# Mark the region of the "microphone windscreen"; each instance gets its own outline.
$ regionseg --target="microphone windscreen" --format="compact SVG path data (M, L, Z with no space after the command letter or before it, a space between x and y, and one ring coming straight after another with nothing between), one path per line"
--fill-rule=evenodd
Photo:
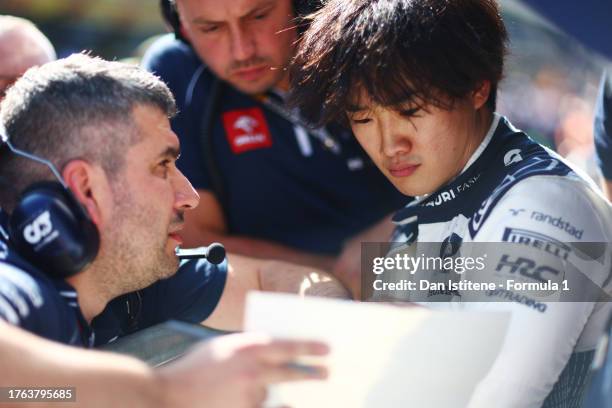
M213 264L220 264L225 259L226 253L225 249L223 245L219 243L213 243L207 247L207 255L206 257L209 262Z

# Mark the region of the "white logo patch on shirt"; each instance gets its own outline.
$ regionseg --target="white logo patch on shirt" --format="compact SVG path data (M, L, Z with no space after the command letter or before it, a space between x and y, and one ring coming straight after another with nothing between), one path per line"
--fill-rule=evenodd
M523 160L521 154L520 155L521 151L520 149L512 149L505 154L504 159L504 163L506 167L510 165L511 164L519 162Z

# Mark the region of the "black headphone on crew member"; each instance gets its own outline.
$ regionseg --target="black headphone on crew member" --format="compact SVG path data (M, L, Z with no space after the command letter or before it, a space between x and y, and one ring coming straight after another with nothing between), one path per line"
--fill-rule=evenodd
M77 274L95 259L98 253L100 242L100 236L97 228L83 207L68 188L57 169L50 161L19 149L12 145L6 132L0 123L1 149L4 145L14 154L47 166L58 181L43 181L32 184L22 192L15 207L8 218L8 231L9 241L18 254L53 278L64 279Z
M186 43L189 43L181 31L180 18L176 8L175 0L160 0L160 5L162 16L165 21L173 31L177 39L178 39ZM322 6L321 0L293 0L294 11L296 16L305 16L315 11ZM304 29L300 25L299 30Z

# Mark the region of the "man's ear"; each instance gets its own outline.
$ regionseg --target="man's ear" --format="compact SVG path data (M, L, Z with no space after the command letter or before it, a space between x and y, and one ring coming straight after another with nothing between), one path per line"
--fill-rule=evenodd
M102 219L101 209L99 203L99 197L97 197L97 188L96 184L99 177L97 169L89 163L83 160L72 160L62 169L62 176L65 182L79 203L84 207L94 224L99 225Z
M473 105L476 110L480 109L487 101L489 97L491 90L491 81L486 80L481 83L478 86L472 93L472 99Z

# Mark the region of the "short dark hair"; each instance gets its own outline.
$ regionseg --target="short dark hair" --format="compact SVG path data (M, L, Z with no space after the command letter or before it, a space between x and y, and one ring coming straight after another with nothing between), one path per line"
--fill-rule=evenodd
M487 79L491 84L491 91L486 107L495 110L497 84L502 79L507 33L495 0L330 0L322 9L310 16L311 25L302 37L290 71L292 92L291 103L301 109L303 115L313 123L322 124L336 120L346 123L345 113L355 102L357 89L363 89L375 103L391 108L410 103L419 106L429 104L448 109L452 108L454 101L467 95Z
M17 148L50 160L60 171L70 160L83 159L100 165L111 178L123 167L124 156L123 151L141 139L134 125L132 113L135 106L146 105L157 107L171 118L176 112L175 101L168 87L158 78L134 65L108 61L82 54L76 54L67 58L30 69L10 88L0 106L0 118L13 145ZM0 152L0 173L5 182L0 184L1 193L0 206L11 208L17 193L33 182L50 178L51 174L42 166L9 153L5 147ZM8 183L13 191L6 191Z

